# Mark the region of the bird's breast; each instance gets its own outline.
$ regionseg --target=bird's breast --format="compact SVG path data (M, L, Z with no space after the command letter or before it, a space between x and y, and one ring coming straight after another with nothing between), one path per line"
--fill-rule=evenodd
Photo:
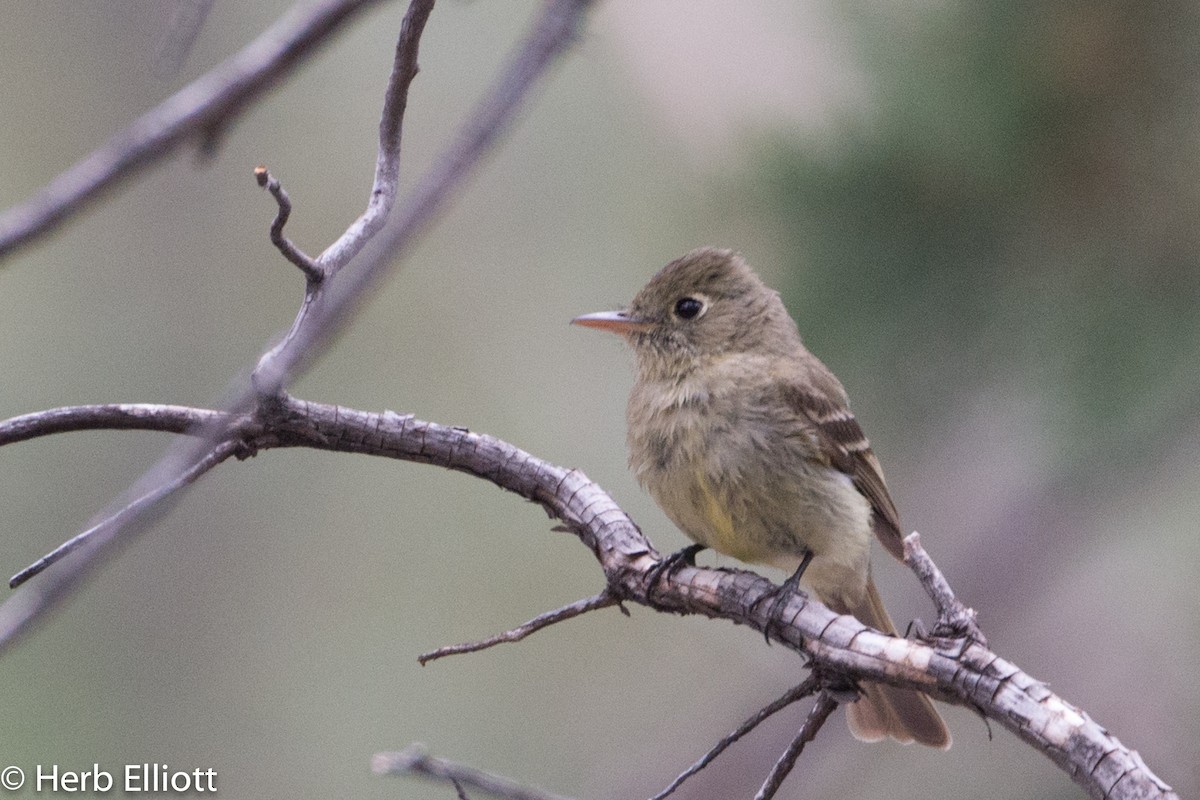
M630 466L636 477L672 521L692 540L743 561L754 562L767 561L780 546L787 548L787 542L770 542L748 511L761 491L762 470L754 465L780 459L767 453L763 443L771 436L745 407L747 397L739 393L717 394L706 387L685 382L658 385L640 384L631 396L628 410Z
M809 548L825 561L844 562L850 570L864 572L869 542L870 507L848 477L817 458L810 433L799 420L770 403L769 388L745 380L723 394L685 382L656 385L640 380L632 393L627 411L630 466L636 477L672 521L692 540L748 563L788 564Z

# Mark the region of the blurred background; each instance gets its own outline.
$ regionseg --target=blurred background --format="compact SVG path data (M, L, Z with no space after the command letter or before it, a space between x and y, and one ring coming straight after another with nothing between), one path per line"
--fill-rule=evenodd
M566 326L575 314L621 305L665 262L702 243L738 248L784 297L810 347L842 377L886 470L897 504L1001 653L1095 716L1185 797L1200 793L1200 685L1190 667L1200 655L1200 392L1200 11L1193 3L1045 2L824 3L607 0L496 155L326 358L293 388L298 396L373 410L389 409L496 435L601 482L664 551L686 543L625 471L623 412L632 358L615 339ZM522 643L419 667L415 656L440 645L483 637L601 588L593 557L534 507L477 480L410 463L279 450L217 469L34 636L3 657L0 763L80 770L145 762L216 769L221 797L449 798L452 789L371 775L370 755L423 740L435 753L583 799L651 796L740 721L802 678L796 657L724 622L607 610L553 628ZM303 286L265 236L275 208L250 170L265 162L293 196L292 239L315 255L363 209L372 174L379 102L404 6L394 1L362 18L232 127L212 159L184 151L0 266L0 417L74 403L132 401L211 405L292 317ZM180 72L160 78L153 56L173 3L6 2L0 37L0 207L16 204L133 119L252 39L291 4L217 2ZM953 751L855 743L837 720L808 751L779 796L789 798L1082 798L1068 778L1004 730L952 707ZM81 528L164 449L166 435L98 432L50 437L0 451L0 571L8 576ZM448 141L537 6L527 2L442 2L428 24L406 124L404 178L411 185ZM805 715L796 707L761 729L680 791L681 798L750 797ZM876 575L897 621L935 616L914 578L876 549Z

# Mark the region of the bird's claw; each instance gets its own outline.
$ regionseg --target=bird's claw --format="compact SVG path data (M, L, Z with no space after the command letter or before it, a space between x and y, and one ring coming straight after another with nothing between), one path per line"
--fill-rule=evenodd
M650 594L661 580L665 578L682 566L695 567L695 556L706 547L698 544L692 544L677 551L665 557L647 571L645 580Z
M751 614L755 613L762 602L769 599L770 603L766 616L766 622L763 629L764 636L769 646L772 623L781 605L793 594L807 598L806 593L799 588L801 578L814 557L813 551L806 549L799 565L795 572L782 584L776 587L772 591L761 596L751 604Z

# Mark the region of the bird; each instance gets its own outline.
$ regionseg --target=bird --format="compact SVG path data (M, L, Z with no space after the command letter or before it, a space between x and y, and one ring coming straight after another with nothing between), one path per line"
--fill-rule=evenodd
M693 563L696 552L707 547L744 562L781 568L792 576L783 588L795 589L799 580L830 608L887 634L897 633L871 576L870 539L877 538L891 555L903 560L900 520L878 460L851 409L845 389L833 372L805 348L797 326L776 291L769 289L736 251L704 246L669 263L650 279L625 309L578 315L572 324L616 333L632 346L637 375L626 408L629 465L638 482L694 544L675 555ZM952 743L949 731L927 695L869 681L846 709L851 734L864 742L890 738L945 749Z

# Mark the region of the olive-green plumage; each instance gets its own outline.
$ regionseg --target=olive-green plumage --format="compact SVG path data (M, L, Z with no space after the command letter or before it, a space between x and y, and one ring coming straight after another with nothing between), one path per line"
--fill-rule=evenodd
M839 379L803 346L796 326L777 295L732 251L703 247L667 265L637 294L627 310L585 315L574 322L619 333L630 342L636 355L637 377L627 407L629 458L634 475L669 516L691 540L738 559L796 571L807 550L815 556L804 573L805 581L827 605L887 633L895 632L870 576L869 553L873 533L896 558L903 556L898 516L887 490L879 464L850 409ZM872 683L847 710L852 733L871 742L886 737L946 748L951 736L925 695Z

